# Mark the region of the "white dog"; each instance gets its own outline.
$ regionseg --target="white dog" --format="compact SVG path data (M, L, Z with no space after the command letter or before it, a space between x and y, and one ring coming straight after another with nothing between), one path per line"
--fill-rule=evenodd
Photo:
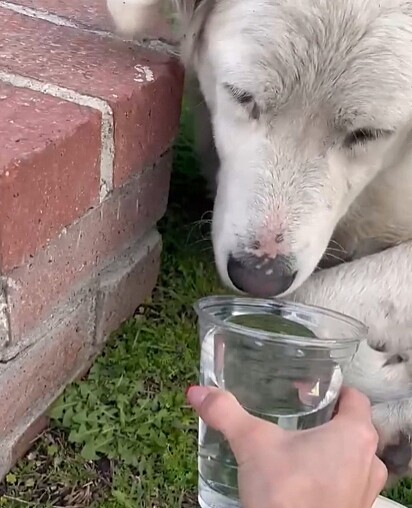
M172 2L183 22L182 57L186 65L195 70L210 115L220 167L215 182L216 194L213 224L213 240L216 263L223 281L230 287L258 296L281 296L337 310L360 319L370 327L369 344L361 347L347 381L365 392L374 403L374 420L381 437L380 453L395 476L412 474L410 440L412 433L412 305L412 0L177 0ZM108 5L118 27L127 37L141 33L161 19L158 0L108 0ZM200 138L209 161L214 158L209 140ZM322 259L330 268L315 271ZM206 134L212 132L208 124L202 125Z

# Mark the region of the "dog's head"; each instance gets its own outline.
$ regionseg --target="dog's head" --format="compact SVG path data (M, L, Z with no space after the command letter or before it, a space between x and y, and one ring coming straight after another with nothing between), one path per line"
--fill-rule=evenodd
M196 72L211 115L218 154L221 162L213 223L213 237L215 256L221 277L228 285L252 294L266 296L280 295L295 289L312 273L325 251L337 224L364 189L379 173L393 164L406 137L412 116L412 0L171 0L186 25L182 57ZM106 0L118 26L128 33L156 20L160 0Z
M333 2L326 0L200 0L186 38L185 56L194 67L211 114L216 144L221 163L213 222L213 241L218 270L226 283L248 293L265 296L284 294L295 289L312 273L325 251L335 228L356 198L379 172L392 164L412 117L412 2L403 0L344 0Z

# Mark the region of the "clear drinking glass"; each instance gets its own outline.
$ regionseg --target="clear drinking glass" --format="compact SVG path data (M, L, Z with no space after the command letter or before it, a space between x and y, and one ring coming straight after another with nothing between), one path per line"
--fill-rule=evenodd
M352 318L324 309L282 301L220 296L201 299L195 304L201 345L200 384L222 388L233 393L245 409L253 415L277 424L286 430L307 429L327 422L331 417L342 386L343 374L357 350L361 339L366 337L366 327ZM221 434L208 427L199 420L199 503L202 508L240 508L237 484L237 465L229 446Z

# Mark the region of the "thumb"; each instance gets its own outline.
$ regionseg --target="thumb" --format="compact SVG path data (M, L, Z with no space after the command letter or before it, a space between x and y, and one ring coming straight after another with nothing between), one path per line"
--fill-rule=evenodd
M255 430L258 425L263 423L245 411L236 399L231 393L213 387L193 386L187 392L186 396L189 403L206 424L216 430L222 433L228 441L235 456L238 462L242 461L242 457L247 453L251 443L247 444L249 440L247 438L249 433Z

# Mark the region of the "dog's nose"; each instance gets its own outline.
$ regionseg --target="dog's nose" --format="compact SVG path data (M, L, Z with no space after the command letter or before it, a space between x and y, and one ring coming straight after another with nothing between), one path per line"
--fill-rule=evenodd
M230 254L227 266L229 277L235 287L241 291L257 297L270 297L280 295L290 288L296 276L297 272L293 270L293 263L291 259L285 256L279 255L274 258L266 256L260 257L253 255L247 255L235 256Z

